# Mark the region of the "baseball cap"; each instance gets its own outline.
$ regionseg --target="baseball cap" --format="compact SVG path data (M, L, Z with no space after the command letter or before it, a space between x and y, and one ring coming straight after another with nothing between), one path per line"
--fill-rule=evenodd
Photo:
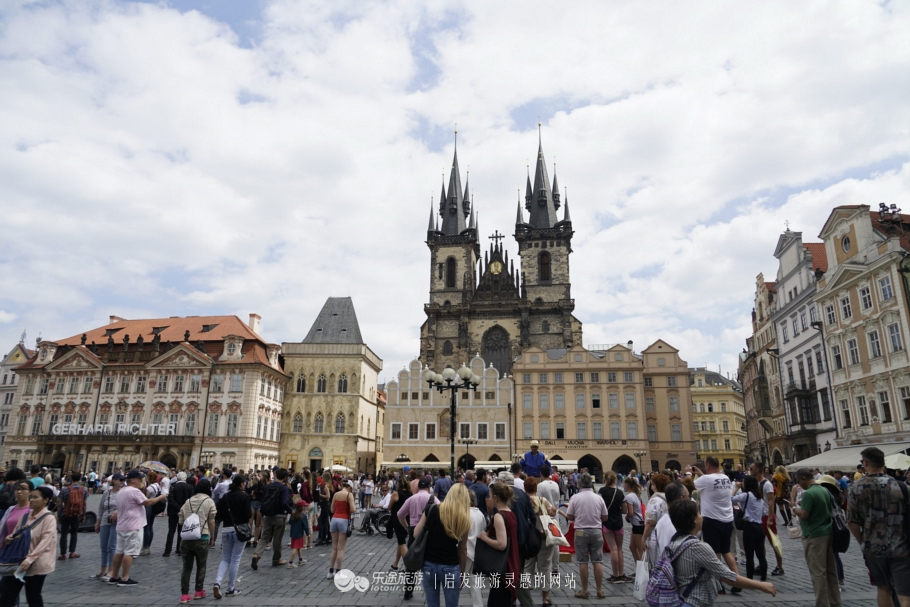
M423 489L430 487L430 480L426 477L424 477L419 479L418 484L418 488Z
M116 480L123 481L125 477L121 474L120 473L116 473L112 475L111 480Z
M539 441L537 440L533 440L530 442L530 446L539 446Z
M145 475L142 471L134 469L129 472L126 477L129 480L139 478L143 478L146 476Z
M411 466L404 466L403 469L404 472L409 472L411 468L409 467Z

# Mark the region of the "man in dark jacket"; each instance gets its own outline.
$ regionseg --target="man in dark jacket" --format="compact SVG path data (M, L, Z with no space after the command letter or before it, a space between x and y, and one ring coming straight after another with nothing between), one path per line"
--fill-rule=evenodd
M532 527L536 528L537 518L533 511L529 496L524 490L514 486L514 477L510 472L504 471L499 474L499 481L509 485L513 490L514 497L510 507L517 520L517 537L519 548L519 555L523 570L527 558L525 550L529 532ZM521 607L535 607L531 596L530 588L524 588L519 584L517 595Z
M275 473L275 480L268 484L265 491L260 509L262 516L262 532L259 543L254 552L251 565L252 569L258 569L258 562L267 544L271 543L273 551L272 563L273 567L286 565L287 561L281 559L281 548L288 514L293 512L290 489L287 484L288 470L280 467Z
M184 504L194 493L194 488L186 481L187 477L186 472L179 472L176 477L176 482L172 483L170 489L167 500L168 530L164 554L164 558L170 556L175 534L178 531L179 525L178 519L180 510ZM181 539L179 534L176 535L176 555L180 556Z

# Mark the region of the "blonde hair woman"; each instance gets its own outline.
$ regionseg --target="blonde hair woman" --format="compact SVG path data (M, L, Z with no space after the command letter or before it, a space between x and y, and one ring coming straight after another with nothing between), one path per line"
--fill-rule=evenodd
M460 591L460 583L446 584L446 578L460 580L465 570L468 535L471 528L470 505L470 496L463 484L455 484L448 492L444 501L438 506L431 506L428 514L422 514L414 532L415 541L423 532L428 533L424 565L422 571L422 582L428 607L440 607L439 590L442 589L446 607L457 607Z

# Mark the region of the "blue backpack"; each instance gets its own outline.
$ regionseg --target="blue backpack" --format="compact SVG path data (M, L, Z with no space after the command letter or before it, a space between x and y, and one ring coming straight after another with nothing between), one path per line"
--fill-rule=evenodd
M681 594L676 584L673 563L686 549L700 542L696 537L683 542L675 554L671 555L669 546L665 549L664 554L660 556L650 574L645 597L649 607L681 607L706 569L702 568Z
M18 528L12 535L12 540L6 544L0 553L0 575L12 575L20 566L22 562L27 556L30 550L31 534L31 529L40 521L45 517L51 515L51 513L46 513L38 518L29 525L24 525L30 513L25 513L19 523Z

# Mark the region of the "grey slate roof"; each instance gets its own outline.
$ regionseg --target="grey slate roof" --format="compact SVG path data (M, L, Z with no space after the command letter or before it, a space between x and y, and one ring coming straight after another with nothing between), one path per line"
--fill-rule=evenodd
M364 344L351 297L329 297L302 343L339 344Z

